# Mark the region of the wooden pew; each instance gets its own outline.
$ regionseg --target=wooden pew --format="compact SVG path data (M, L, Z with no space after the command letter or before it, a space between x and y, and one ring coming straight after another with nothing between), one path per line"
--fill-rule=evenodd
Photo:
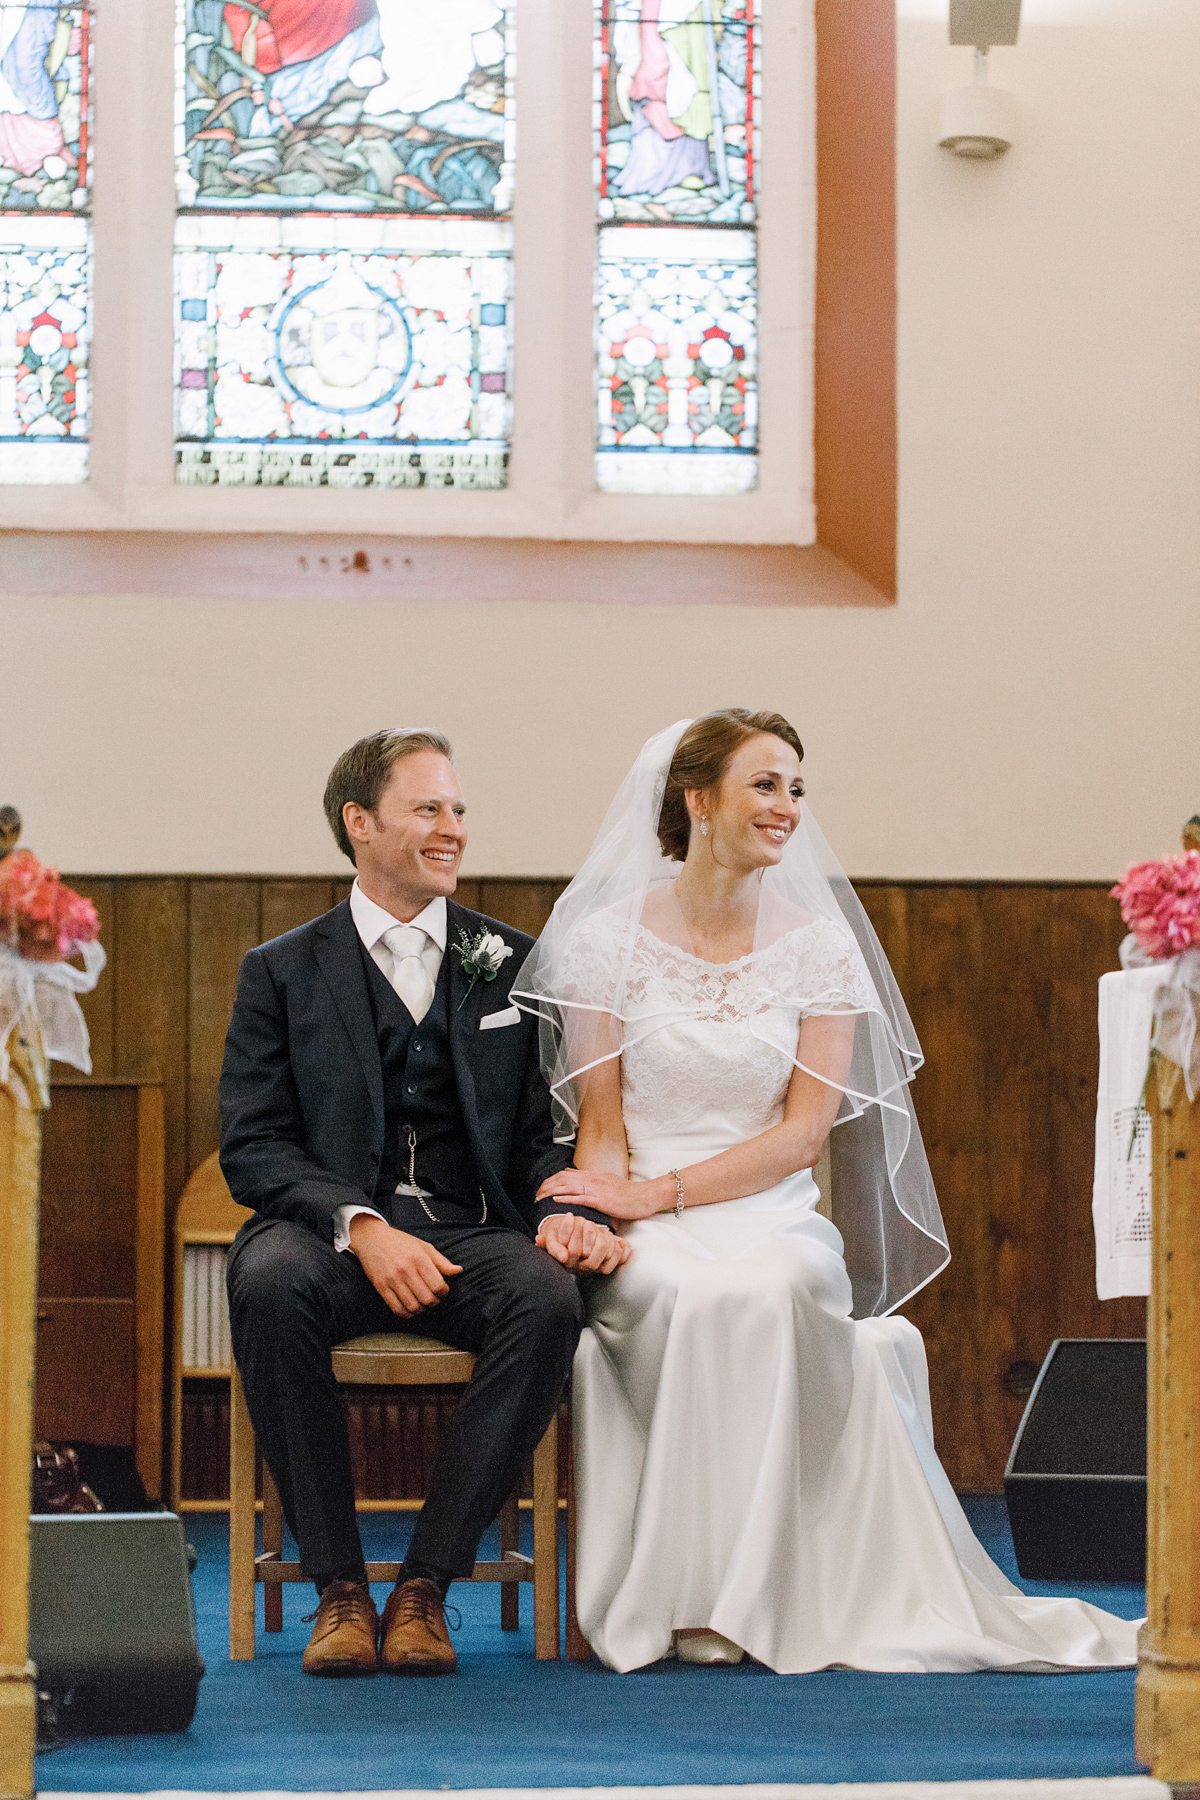
M1154 1054L1146 1090L1153 1131L1152 1287L1148 1324L1148 1522L1147 1621L1140 1634L1136 1702L1137 1756L1180 1797L1200 1792L1200 1099L1188 1102L1181 1069Z
M49 1099L46 1064L36 1033L13 1026L9 1039L10 1079L0 1085L0 1795L6 1800L27 1800L34 1792L35 1696L32 1665L28 1662L29 1494L30 1487L41 1114Z

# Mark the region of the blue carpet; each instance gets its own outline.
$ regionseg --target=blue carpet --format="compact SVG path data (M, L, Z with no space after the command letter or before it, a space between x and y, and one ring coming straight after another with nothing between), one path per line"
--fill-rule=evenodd
M709 1670L666 1663L623 1677L593 1665L534 1662L531 1589L523 1591L521 1633L500 1632L498 1589L457 1584L451 1595L463 1613L457 1677L433 1681L385 1679L324 1683L302 1677L298 1660L309 1629L299 1619L313 1604L309 1587L286 1590L284 1633L260 1637L253 1665L228 1661L227 1536L224 1517L209 1514L190 1518L187 1533L200 1552L195 1587L200 1647L208 1666L193 1727L184 1735L77 1740L39 1759L38 1787L58 1791L415 1789L1092 1777L1138 1774L1132 1741L1133 1672L1054 1676L890 1675L834 1671L785 1678L756 1667ZM1017 1580L1003 1501L984 1497L966 1502L974 1527L995 1559ZM368 1557L394 1556L410 1522L406 1515L362 1515ZM1078 1594L1130 1619L1144 1611L1140 1588L1077 1587ZM1022 1583L1028 1593L1064 1591L1050 1584Z

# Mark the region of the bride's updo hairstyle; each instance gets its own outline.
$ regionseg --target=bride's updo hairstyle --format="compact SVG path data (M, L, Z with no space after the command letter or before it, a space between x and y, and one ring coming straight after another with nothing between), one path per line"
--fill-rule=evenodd
M686 859L691 826L685 795L688 790L716 790L734 753L752 736L765 734L776 736L793 749L800 761L805 753L796 731L778 712L751 712L743 708L725 708L700 717L683 732L669 766L658 822L658 836L665 858L682 862Z

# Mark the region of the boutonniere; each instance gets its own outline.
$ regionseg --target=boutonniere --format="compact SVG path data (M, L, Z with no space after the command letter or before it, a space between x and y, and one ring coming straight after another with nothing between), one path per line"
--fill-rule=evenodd
M451 946L460 959L463 973L469 978L467 989L459 1003L460 1009L480 978L489 983L495 979L505 960L513 954L512 947L507 945L499 935L482 930L473 938L460 926L459 942Z

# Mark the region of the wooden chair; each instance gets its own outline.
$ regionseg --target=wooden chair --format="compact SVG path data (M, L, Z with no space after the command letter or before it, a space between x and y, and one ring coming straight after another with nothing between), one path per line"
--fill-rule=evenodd
M233 1660L254 1659L256 1585L264 1587L265 1629L270 1632L282 1630L282 1583L304 1580L299 1562L282 1560L282 1512L278 1493L264 1464L263 1472L263 1552L255 1554L255 1438L237 1368L231 1378L230 1493L230 1653ZM518 1582L534 1584L535 1655L540 1661L559 1657L559 1610L557 1421L554 1417L533 1456L533 1558L518 1551L518 1502L514 1494L500 1513L501 1560L475 1563L472 1580L501 1583L501 1623L504 1630L518 1629ZM474 1356L432 1338L399 1332L361 1336L333 1348L333 1370L338 1382L386 1385L464 1385L472 1373ZM368 1578L375 1583L396 1581L400 1563L367 1563Z

